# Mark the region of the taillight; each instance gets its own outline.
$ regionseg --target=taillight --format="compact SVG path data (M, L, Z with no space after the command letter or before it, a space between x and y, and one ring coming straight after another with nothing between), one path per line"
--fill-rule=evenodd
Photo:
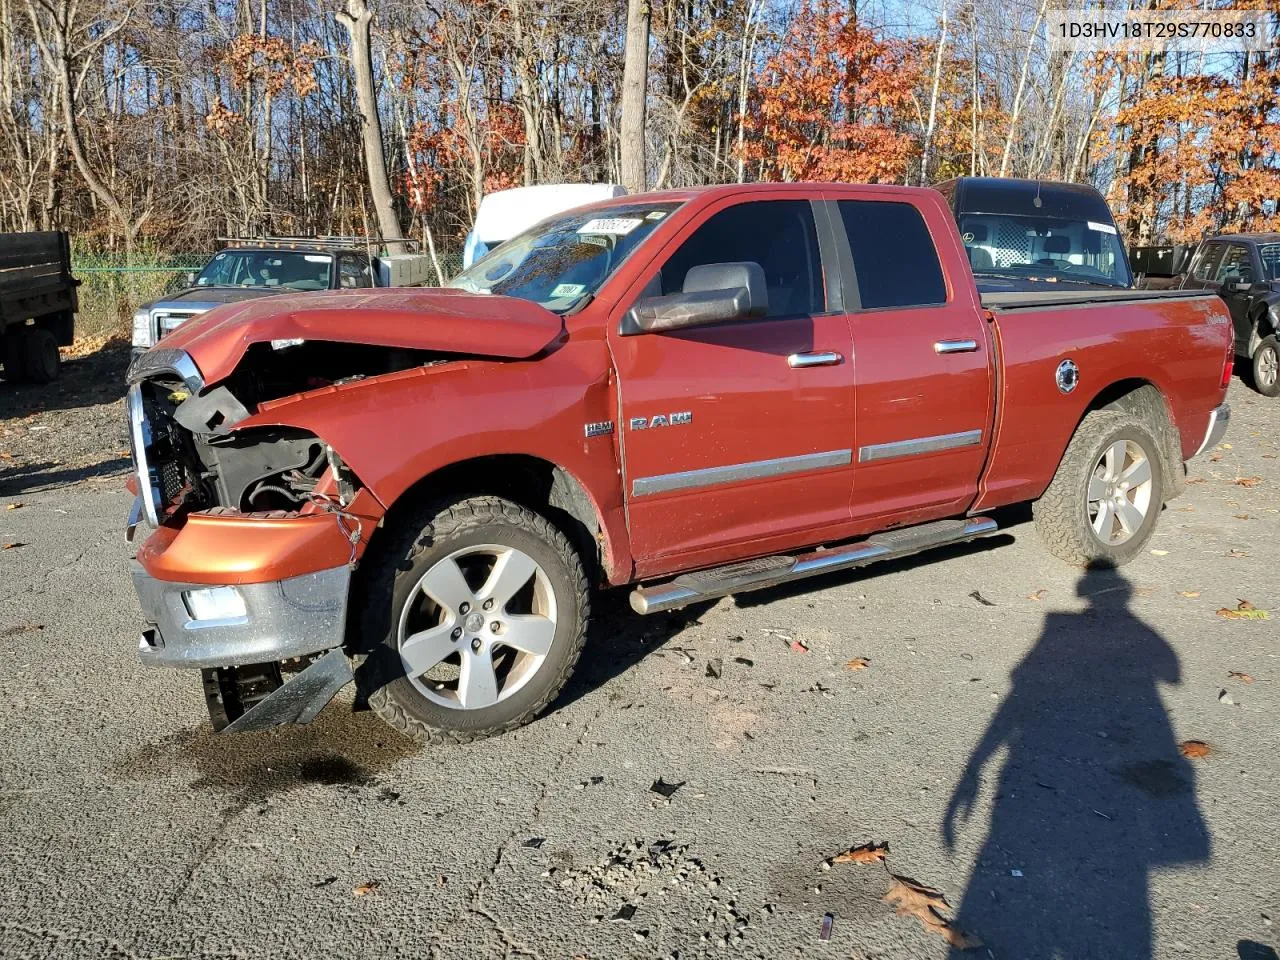
M1234 344L1229 344L1222 372L1220 387L1224 389L1229 387L1233 372L1234 360Z

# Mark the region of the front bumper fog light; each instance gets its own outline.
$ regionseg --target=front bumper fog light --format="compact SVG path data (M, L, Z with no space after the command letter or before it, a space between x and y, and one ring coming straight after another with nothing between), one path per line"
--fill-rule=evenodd
M183 600L192 619L196 621L221 621L239 619L246 617L246 609L243 597L235 587L231 586L209 588L192 590L183 592Z

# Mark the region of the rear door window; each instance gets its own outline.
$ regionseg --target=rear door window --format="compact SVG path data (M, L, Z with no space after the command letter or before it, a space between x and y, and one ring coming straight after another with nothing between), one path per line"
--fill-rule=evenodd
M1222 259L1225 245L1220 243L1208 243L1203 246L1198 254L1192 267L1191 274L1193 280L1199 283L1205 283L1212 282Z
M897 201L839 200L838 205L850 245L862 309L873 309L939 305L947 302L946 285L936 248L919 210L911 204Z
M1216 283L1223 284L1243 281L1252 282L1252 267L1248 247L1241 244L1229 244L1214 277Z
M769 296L769 318L819 314L826 310L821 260L811 204L806 200L761 200L737 204L715 213L690 236L663 265L660 275L661 295L681 293L687 272L695 266L732 262L756 262L764 270Z

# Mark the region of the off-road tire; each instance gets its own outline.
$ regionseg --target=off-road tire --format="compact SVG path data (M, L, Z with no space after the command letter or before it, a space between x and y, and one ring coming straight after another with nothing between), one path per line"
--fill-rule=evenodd
M370 706L386 723L413 739L436 744L469 742L506 732L530 722L548 706L563 688L579 659L585 639L591 599L581 559L564 534L541 515L506 499L485 496L428 505L404 520L402 532L381 545L365 573L360 632L369 654L358 672ZM427 700L405 675L397 647L397 627L402 609L422 575L441 559L468 544L493 543L518 547L540 564L555 594L558 616L555 636L545 662L526 684L509 697L490 706L475 710L450 709Z
M1270 383L1266 382L1268 378L1263 375L1263 368L1269 358L1273 370L1275 364L1280 363L1280 344L1274 334L1263 338L1254 350L1251 360L1251 384L1257 392L1268 397L1280 396L1280 377L1270 376Z
M1033 515L1038 535L1049 551L1070 564L1094 567L1117 567L1130 561L1145 547L1153 532L1163 504L1165 462L1152 425L1131 413L1098 409L1086 415L1078 427L1046 492L1033 506ZM1152 467L1152 500L1143 523L1135 535L1118 546L1104 543L1094 531L1088 516L1087 493L1093 469L1109 445L1120 439L1133 440L1141 446Z
M51 331L41 328L32 328L27 330L22 344L22 364L27 383L46 384L57 378L60 371L60 357L56 338Z

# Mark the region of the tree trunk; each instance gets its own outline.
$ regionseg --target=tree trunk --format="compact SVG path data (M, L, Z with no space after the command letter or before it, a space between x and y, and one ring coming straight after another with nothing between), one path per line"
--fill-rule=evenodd
M922 153L920 183L923 187L928 185L928 169L935 126L937 105L943 56L947 39L948 25L946 4L944 3L941 14L941 22L934 66L934 72L927 126L925 132Z
M403 235L394 207L386 165L372 69L370 28L372 12L365 0L346 0L346 11L337 14L337 19L347 30L350 42L349 55L355 79L358 107L361 117L364 155L369 187L381 237L385 240L403 240ZM388 245L392 253L404 249L402 244Z
M620 138L621 179L623 185L629 192L638 193L646 190L646 157L645 142L647 77L649 42L650 10L648 0L628 0L627 27L621 105Z

